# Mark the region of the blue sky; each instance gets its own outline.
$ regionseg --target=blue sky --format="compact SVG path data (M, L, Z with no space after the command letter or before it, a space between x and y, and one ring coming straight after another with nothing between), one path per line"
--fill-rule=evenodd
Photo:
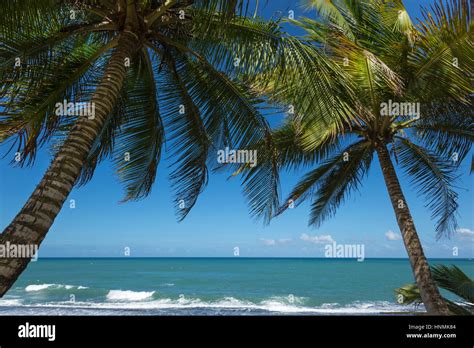
M308 227L309 205L304 204L276 219L268 227L251 218L238 179L227 180L228 174L215 174L210 177L209 185L186 220L180 223L176 221L170 187L167 178L169 161L163 160L159 168L159 173L152 194L146 199L139 202L122 204L118 203L123 197L122 189L114 175L110 163L103 163L97 170L94 178L87 186L74 189L69 198L75 200L76 207L72 210L67 202L45 240L40 251L40 257L55 256L123 256L125 247L131 248L131 256L184 256L233 257L235 246L239 248L241 257L323 257L325 241L333 240L341 244L364 244L366 257L407 257L377 161L376 160L360 192L356 192L339 210L335 217L328 220L318 229ZM468 175L468 163L460 169L459 191L459 224L462 229L457 235L450 239L435 240L434 224L428 211L414 189L399 171L401 179L414 219L428 257L453 257L452 247L459 247L459 257L474 257L473 201L472 197L473 177ZM0 229L5 228L25 202L44 173L50 161L46 147L40 154L33 168L11 168L8 157L0 160ZM296 18L304 13L296 1L270 0L262 13L266 18L277 11L294 10ZM419 6L429 4L430 0L416 1L407 0L406 4L412 17L419 16ZM283 193L287 193L296 181L296 175L284 174L282 182ZM303 15L313 17L314 13L309 12Z

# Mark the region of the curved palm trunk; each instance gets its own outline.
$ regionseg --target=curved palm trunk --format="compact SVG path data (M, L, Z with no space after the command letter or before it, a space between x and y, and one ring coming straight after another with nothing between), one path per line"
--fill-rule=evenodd
M118 45L107 65L104 75L91 100L95 105L95 117L90 119L86 117L79 117L71 132L42 179L22 209L0 236L0 245L34 245L38 247L44 239L81 172L84 161L103 126L107 116L113 109L122 88L126 75L126 69L124 63L125 57L131 57L137 46L137 37L129 31L124 31L119 38ZM31 258L0 258L0 298L6 293L29 263Z
M378 145L376 149L389 195L394 209L397 220L409 258L416 283L419 289L422 300L429 314L438 315L448 315L452 314L449 310L445 302L442 298L433 278L414 224L411 214L404 196L394 168L388 151L385 145Z

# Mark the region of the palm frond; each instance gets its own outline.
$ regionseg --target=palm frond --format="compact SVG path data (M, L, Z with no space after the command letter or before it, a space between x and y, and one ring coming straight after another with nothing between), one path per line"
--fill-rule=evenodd
M467 276L463 271L456 266L435 265L430 268L434 279L439 287L451 292L466 301L462 306L454 302L444 298L450 310L457 315L472 315L471 311L474 310L474 281ZM406 305L411 303L418 304L422 303L420 292L416 284L409 284L394 290L400 303Z
M471 32L473 26L470 15L470 8L468 0L450 0L445 2L440 0L431 7L429 13L426 9L423 15L424 21L419 24L419 38L417 42L417 49L409 56L410 65L417 67L411 80L410 89L420 101L426 102L448 97L465 103L469 95L473 94L472 80L474 63L474 45Z
M399 304L406 305L413 304L417 306L421 304L422 300L421 295L418 288L416 284L408 284L394 290ZM457 315L472 315L470 311L466 308L473 308L474 306L469 305L465 306L461 306L452 301L448 300L447 298L443 297L443 299L446 303L451 312Z
M37 149L58 132L64 131L70 123L74 121L74 117L63 116L56 114L56 104L65 101L72 102L76 101L87 102L88 98L97 85L99 80L98 76L102 70L94 65L95 61L106 59L106 52L117 43L113 41L102 47L98 43L88 42L79 43L51 69L44 68L42 72L42 78L38 85L33 88L17 88L10 86L14 90L9 93L10 98L5 105L3 110L0 114L0 140L4 141L16 135L14 144L17 152L22 153L20 164L33 163Z
M272 134L281 165L290 169L295 169L302 165L308 166L318 162L326 160L340 148L340 139L337 132L337 121L331 125L327 125L322 122L318 123L314 122L308 123L310 124L294 121L289 121L284 126L275 130ZM349 135L350 131L346 130L343 134Z
M324 219L334 215L340 204L345 200L352 190L357 190L360 185L363 178L368 172L373 156L373 148L369 142L363 140L355 143L342 150L335 156L325 161L317 168L309 172L297 185L289 195L285 205L280 209L279 214L288 208L288 202L293 202L299 204L306 199L311 197L311 204L310 225L320 225Z
M458 267L454 265L450 266L441 265L437 265L432 267L432 271L433 275L439 286L451 292L469 302L474 304L474 281L470 278Z
M404 5L402 0L393 0L391 1L384 1L381 5L381 10L382 20L387 27L393 31L401 34L407 37L411 44L413 44L415 39L415 30L414 25L407 10Z
M151 59L147 50L143 49L135 59L129 70L128 82L126 88L126 99L123 109L125 113L123 123L117 133L113 154L117 174L121 182L125 185L126 193L124 201L135 200L145 197L150 193L156 176L158 164L160 160L162 146L164 139L164 132L157 99L158 95L156 89L155 76Z
M259 140L264 138L270 130L267 120L262 115L263 108L261 105L263 100L254 93L248 90L248 86L229 77L219 71L203 57L197 53L181 44L168 40L164 40L182 54L188 55L188 65L191 76L195 79L195 83L199 85L200 93L205 91L205 94L200 94L201 103L207 104L207 109L211 105L209 118L206 122L206 127L210 127L209 133L217 147L229 145L239 148L243 148L252 144L256 144ZM227 124L229 133L222 139L223 134L220 128L223 124ZM220 114L214 112L218 109ZM225 118L225 122L221 121Z
M332 0L308 0L306 7L308 9L316 9L319 16L335 25L336 25L346 32L347 35L353 37L352 26L350 21L351 17L347 17L350 13L345 5L349 3L348 1ZM353 1L350 8L354 8Z
M456 102L446 102L422 106L422 117L418 120L409 124L408 127L415 131L413 136L423 144L427 148L433 151L437 154L447 159L451 159L454 164L460 165L468 155L472 147L474 140L474 121L471 104L467 105Z
M173 146L172 156L175 169L170 176L174 187L177 212L180 220L184 219L189 213L196 203L199 195L206 186L208 179L208 172L207 161L211 144L211 140L207 132L200 109L193 100L195 96L192 75L189 70L186 60L178 56L174 57L170 56L165 59L168 67L166 80L162 85L160 94L164 109L164 118L168 135L168 140Z
M441 158L435 153L402 137L396 137L396 147L400 166L405 169L413 184L418 188L420 193L426 197L427 201L427 206L432 212L432 218L437 218L437 223L436 230L438 239L442 236L449 236L457 229L456 214L458 206L457 199L458 195L453 189L453 184L456 179L455 171L456 167L450 160Z
M286 37L282 33L278 22L268 21L258 18L236 17L224 25L217 15L210 19L206 27L194 26L195 36L187 45L192 49L207 59L210 63L229 76L251 75L277 67L287 52L287 48ZM197 11L193 13L193 21L202 22L202 14Z
M279 174L280 164L278 160L278 154L272 139L269 135L263 142L262 145L255 148L256 157L257 163L253 166L249 164L241 165L238 171L245 170L242 181L244 195L249 203L251 216L252 215L258 218L262 217L265 224L269 223L271 219L277 212L279 208L280 187Z
M324 122L330 126L337 120L338 129L343 130L346 124L357 121L357 113L350 103L355 97L353 85L348 74L319 48L311 45L309 41L292 38L287 41L287 52L277 68L256 75L247 79L252 85L253 90L268 97L269 101L286 109L291 109L291 114L298 118L303 122ZM301 93L302 89L306 93Z
M257 152L258 164L253 167L248 164L227 164L223 167L234 169L233 177L242 173L242 183L244 192L249 204L251 214L256 217L262 217L265 224L269 223L271 218L279 212L279 200L280 194L279 171L283 169L294 170L312 165L327 158L339 148L339 140L335 132L337 121L330 127L313 122L309 124L304 124L300 121L291 119L282 126L273 131L269 136L248 150Z

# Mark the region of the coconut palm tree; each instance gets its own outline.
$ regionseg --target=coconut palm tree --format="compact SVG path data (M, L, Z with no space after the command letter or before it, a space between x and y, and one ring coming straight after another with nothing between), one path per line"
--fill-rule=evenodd
M259 164L256 168L239 167L236 172L242 172L246 195L250 202L251 212L268 220L307 199L311 201L310 225L318 226L327 218L333 215L349 194L360 187L371 166L375 153L382 170L384 179L421 297L429 314L450 314L449 310L442 298L433 279L406 199L401 187L395 165L403 169L427 200L427 204L437 222L437 237L448 236L456 230L457 195L453 188L457 168L469 154L474 136L474 127L472 111L472 87L474 47L471 34L472 24L468 0L453 0L447 3L438 2L429 10L424 10L423 20L414 25L400 0L345 1L339 0L312 0L307 3L318 10L317 20L306 18L291 22L307 33L300 39L311 44L313 50L339 64L347 74L346 88L339 91L353 117L347 118L338 107L326 107L332 100L319 97L321 90L291 68L285 73L256 75L252 80L254 90L271 95L272 100L292 109L283 125L273 132L273 142L259 144ZM280 205L279 172L284 169L308 168L313 167L295 187L284 202ZM295 75L302 80L298 88L288 87L279 79L287 74Z
M462 306L445 298L444 299L451 311L457 315L472 315L474 312L474 281L468 276L458 267L454 265L450 266L440 265L431 266L431 270L434 279L437 283L439 287L448 291L462 299L463 301ZM419 305L422 301L419 290L415 284L409 284L395 290L397 301L401 304L407 305L412 304Z
M269 128L262 112L261 99L236 80L237 75L261 73L271 66L294 66L306 60L305 47L282 34L277 23L244 16L248 6L245 1L200 0L4 0L2 4L0 59L0 143L9 145L17 164L32 164L39 148L45 143L52 144L54 157L44 176L22 209L0 236L0 243L40 245L75 184L85 184L90 180L98 163L107 158L112 160L126 191L125 201L140 199L148 195L152 187L166 134L175 170L171 176L176 195L178 216L183 219L194 205L208 178L207 162L215 156L215 150L225 146L244 147L268 136ZM4 295L28 264L29 258L0 259L0 296Z

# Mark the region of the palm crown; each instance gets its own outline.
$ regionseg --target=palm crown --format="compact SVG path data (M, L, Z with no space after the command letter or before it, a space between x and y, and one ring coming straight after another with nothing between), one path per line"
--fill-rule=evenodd
M104 76L106 66L119 42L119 35L128 24L133 25L139 47L123 64L129 64L124 85L104 123L84 162L79 182L84 184L91 178L97 163L106 158L112 158L117 172L126 189L126 200L142 198L150 192L165 139L169 142L175 170L171 177L175 185L177 200L184 202L184 209L177 209L181 219L190 211L207 180L207 163L217 149L227 145L242 147L268 135L268 125L262 114L262 100L236 79L238 74L250 74L280 65L283 60L288 64L302 55L300 47L282 34L277 23L234 15L246 10L244 1L197 1L173 0L113 1L57 1L53 0L25 1L8 0L3 7L5 20L0 27L4 42L0 52L2 81L0 87L0 96L3 108L0 115L0 141L11 139L11 149L18 152L21 164L32 162L39 146L51 140L56 154L76 123L77 117L63 117L56 114L56 104L65 100L72 102L89 102ZM125 21L131 6L136 15L130 23Z
M269 218L306 199L312 199L310 224L318 225L327 217L332 215L351 191L358 188L371 165L374 153L379 145L391 146L391 154L427 198L428 204L437 220L438 237L455 230L456 193L453 189L456 169L469 152L474 138L471 97L472 92L473 44L470 34L472 26L467 1L453 1L446 6L437 3L432 12L424 11L425 20L415 27L400 1L312 1L308 3L319 10L319 21L308 19L290 22L306 30L307 35L301 39L313 43L313 48L340 65L346 74L346 89L340 93L350 114L350 120L336 108L324 107L324 103L332 103L333 99L315 99L309 94L298 97L291 88L285 88L277 76L262 75L256 79L255 88L261 92L274 92L273 101L295 105L296 113L273 133L273 147L261 146L261 151L269 155L265 166L249 170L245 176L246 192L250 200L253 213ZM278 169L316 165L316 168L307 173L292 191L282 206L278 206ZM299 87L306 91L313 89L311 83ZM263 194L264 187L274 187ZM420 113L416 114L418 104Z

